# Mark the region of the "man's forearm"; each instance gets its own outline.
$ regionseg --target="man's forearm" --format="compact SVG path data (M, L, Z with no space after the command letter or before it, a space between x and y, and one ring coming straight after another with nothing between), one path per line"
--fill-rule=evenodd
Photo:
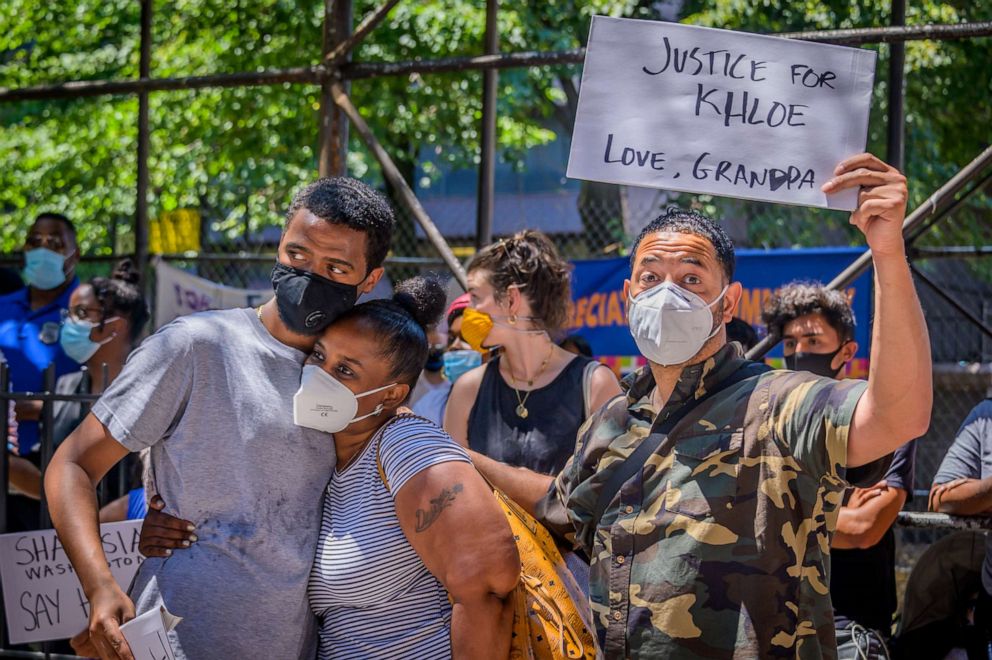
M929 337L924 317L905 255L876 256L874 261L876 292L874 325L871 352L871 364L867 394L871 401L873 414L882 418L883 425L904 442L924 434L929 424L932 402L932 368Z
M513 608L513 593L501 598L493 594L479 601L454 602L451 621L451 641L452 659L457 660L469 660L482 659L503 660L509 656L512 632Z
M46 496L53 523L62 544L78 576L84 592L89 598L96 589L116 584L107 562L100 535L98 517L98 505L95 488L85 470L77 464L67 460L52 460L45 477Z
M42 402L34 400L26 400L16 402L15 407L16 420L20 422L29 421L36 421L40 419L42 408Z
M840 509L835 533L831 541L831 548L846 549L857 548L862 545L861 537L869 531L869 525L867 521L858 515L858 511L845 506Z
M831 547L843 549L872 547L881 541L887 531L894 523L907 498L907 492L900 488L888 488L878 496L858 506L842 506L839 512L836 531L831 542Z
M992 513L992 477L963 484L950 490L943 494L937 507L938 512L954 515L972 516Z
M37 500L40 499L41 483L41 472L33 463L19 456L11 455L8 456L9 464L9 482L12 487L24 495Z
M533 516L537 504L546 494L554 481L553 477L522 468L510 466L470 450L470 455L476 467L488 480L529 513Z

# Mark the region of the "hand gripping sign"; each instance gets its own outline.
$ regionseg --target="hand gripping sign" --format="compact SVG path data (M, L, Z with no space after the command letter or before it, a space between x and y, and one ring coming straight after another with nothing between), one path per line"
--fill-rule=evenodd
M858 193L853 189L826 196L820 189L842 160L865 150L876 55L873 51L671 23L594 16L591 24L567 174L573 178L853 211Z

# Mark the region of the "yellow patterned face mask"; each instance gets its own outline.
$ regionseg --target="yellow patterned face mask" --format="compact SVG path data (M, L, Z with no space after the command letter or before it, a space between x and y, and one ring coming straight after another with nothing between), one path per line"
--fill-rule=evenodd
M494 324L493 320L488 314L469 307L464 310L462 317L462 323L460 333L465 342L469 344L472 349L484 354L488 351L483 345L491 330Z

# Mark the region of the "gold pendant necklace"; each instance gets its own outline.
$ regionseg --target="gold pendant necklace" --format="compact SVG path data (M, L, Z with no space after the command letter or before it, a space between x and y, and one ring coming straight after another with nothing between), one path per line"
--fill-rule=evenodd
M528 390L522 398L516 386L518 380L513 371L511 363L507 359L507 367L514 384L513 389L518 401L518 405L515 410L516 414L523 419L527 419L529 415L529 411L526 407L526 402L533 390ZM551 342L548 356L544 359L538 372L533 379L527 380L527 387L532 387L534 382L543 374L552 356L555 344Z

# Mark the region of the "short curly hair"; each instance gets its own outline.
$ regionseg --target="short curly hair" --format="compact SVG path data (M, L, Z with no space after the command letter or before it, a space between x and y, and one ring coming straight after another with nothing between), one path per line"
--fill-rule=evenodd
M539 325L545 330L554 331L564 327L568 321L571 302L571 280L570 265L560 257L552 241L542 232L531 230L525 230L485 247L476 254L468 265L468 271L485 270L489 275L489 282L494 290L497 301L502 301L510 287L516 286L528 301Z
M322 177L304 187L295 194L286 216L286 227L300 209L305 209L324 221L353 229L366 234L366 250L367 272L382 266L390 247L395 224L395 217L391 206L384 196L363 182L349 177Z
M713 220L693 210L672 206L644 227L632 245L630 255L631 267L634 268L638 247L648 234L665 232L691 234L703 237L713 245L718 260L729 282L733 279L736 264L734 245L727 233Z
M815 313L822 315L830 326L835 329L843 342L854 338L856 320L848 298L843 292L826 288L822 283L813 281L793 281L779 288L769 299L763 308L762 319L771 334L781 337L787 324L800 317Z

